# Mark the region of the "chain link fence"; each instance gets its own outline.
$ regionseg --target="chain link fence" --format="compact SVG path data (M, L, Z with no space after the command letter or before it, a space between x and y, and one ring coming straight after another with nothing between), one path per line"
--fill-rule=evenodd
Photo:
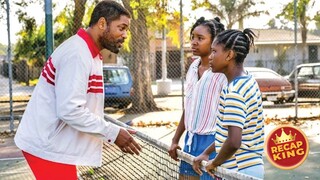
M117 55L107 51L103 51L104 73L106 104L105 111L109 113L121 112L134 114L165 110L171 110L175 107L159 106L159 99L175 97L178 102L176 108L182 110L184 91L184 77L193 59L189 39L190 23L184 22L184 26L179 20L179 3L169 1L153 2L146 1L136 8L132 6L132 0L119 0L133 15L130 30L130 37L124 49ZM307 31L305 42L301 37L301 31L298 27L296 39L294 30L287 28L272 28L266 29L253 29L257 36L255 44L245 61L245 66L268 68L287 78L292 85L292 89L295 89L295 70L296 65L307 63L319 63L312 66L302 66L297 68L298 94L297 104L290 104L299 108L300 103L320 103L320 29ZM45 33L43 29L44 24L37 25L20 6L21 10L20 20L23 25L16 41L12 46L12 56L8 57L7 53L1 54L0 65L0 114L1 120L8 120L11 116L18 117L22 115L37 82L46 59L45 54ZM87 26L92 9L97 1L88 0L74 6L74 2L65 3L63 9L53 15L54 48L66 39L76 32L78 28ZM121 87L125 84L130 86L124 91L117 90L117 86ZM60 1L52 1L55 7L62 6ZM183 17L193 24L195 20L190 17ZM9 57L12 61L12 70L9 69ZM283 101L282 103L289 104L295 100ZM9 78L9 71L12 71L12 79ZM13 84L10 90L9 81ZM11 6L17 6L13 2ZM25 26L29 24L31 27Z

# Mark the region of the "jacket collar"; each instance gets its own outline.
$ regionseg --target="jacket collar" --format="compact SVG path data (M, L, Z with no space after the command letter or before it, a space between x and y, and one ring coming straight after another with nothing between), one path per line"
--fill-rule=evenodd
M98 54L100 58L101 56L100 51L97 46L93 40L85 30L81 28L81 29L78 30L77 35L81 37L86 43L87 44L89 49L91 53L93 58L95 58Z

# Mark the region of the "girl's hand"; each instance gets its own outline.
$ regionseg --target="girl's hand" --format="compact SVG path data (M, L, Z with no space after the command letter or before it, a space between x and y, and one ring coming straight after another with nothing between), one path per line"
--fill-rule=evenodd
M204 161L208 161L209 157L210 156L202 153L193 160L193 164L192 166L195 172L199 174L201 177L202 173L202 172L200 168L201 166L201 161L206 160Z
M213 162L213 160L210 160L205 168L207 172L211 177L216 178L214 174L214 173L217 169L217 166L219 165L215 165Z

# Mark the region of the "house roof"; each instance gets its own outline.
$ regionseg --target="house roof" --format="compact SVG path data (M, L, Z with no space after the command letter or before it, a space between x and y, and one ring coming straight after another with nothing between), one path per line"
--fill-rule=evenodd
M257 36L257 38L255 38L255 43L256 45L263 44L294 44L295 34L293 30L275 29L252 29ZM319 43L320 45L320 36L309 33L307 33L307 39L306 43L308 44L312 44L316 43L317 44ZM301 33L299 30L297 33L297 43L300 44L302 43L301 37Z
M252 29L257 36L254 41L255 45L266 45L271 44L269 45L280 44L294 44L294 31L292 30L278 29ZM320 33L319 35L311 34L310 31L307 35L307 44L319 44L320 46ZM174 49L175 50L179 48L175 46L172 43L170 38L168 38L167 41L167 49L170 50ZM161 50L161 39L156 38L155 44L156 50ZM302 32L298 31L297 36L297 43L300 44L302 43L301 38L301 33ZM191 50L190 48L191 46L189 41L186 41L184 45L185 50ZM189 37L186 34L185 32L185 37Z

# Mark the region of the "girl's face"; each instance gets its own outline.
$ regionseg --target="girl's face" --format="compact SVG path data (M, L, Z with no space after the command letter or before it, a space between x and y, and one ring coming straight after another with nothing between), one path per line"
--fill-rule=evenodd
M212 69L212 72L218 72L222 73L226 72L228 64L229 64L230 60L229 56L230 50L226 51L225 52L224 48L222 44L217 44L214 42L213 41L211 48L212 51L209 57L209 64Z
M191 35L191 46L193 54L194 55L202 57L205 56L209 56L211 51L210 47L212 42L211 34L209 31L207 26L200 25L195 28L194 29Z

